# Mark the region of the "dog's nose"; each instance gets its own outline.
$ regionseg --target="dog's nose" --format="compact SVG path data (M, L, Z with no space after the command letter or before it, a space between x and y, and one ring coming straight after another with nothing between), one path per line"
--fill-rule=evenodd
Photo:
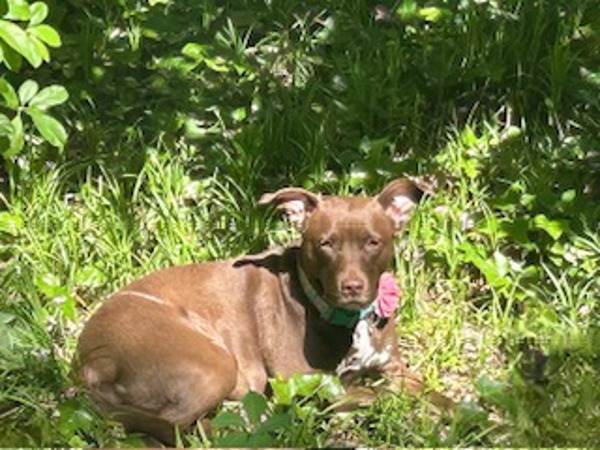
M363 293L365 286L364 282L359 279L348 279L341 282L341 288L342 294L347 295L359 295Z

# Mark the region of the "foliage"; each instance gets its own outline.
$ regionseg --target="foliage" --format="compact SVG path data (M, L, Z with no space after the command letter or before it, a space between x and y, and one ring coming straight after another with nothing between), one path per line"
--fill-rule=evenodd
M48 110L67 101L68 93L62 85L53 84L40 90L38 82L27 77L16 90L7 77L1 77L0 81L1 111L7 111L8 115L0 111L0 151L5 159L11 159L22 151L26 140L29 142L40 137L33 134L29 122L23 123L23 113L44 140L55 147L62 148L66 142L67 134L62 124L51 115ZM22 68L24 58L34 69L50 61L49 47L60 47L61 42L60 36L56 29L44 22L50 12L45 2L35 2L30 4L25 0L7 0L0 4L0 62L13 72L17 72Z
M426 402L392 394L343 415L336 411L337 379L318 375L271 380L272 397L252 393L240 403L227 405L211 420L215 432L209 436L200 428L179 437L181 445L382 446L597 446L600 421L597 392L600 279L600 183L600 96L600 13L594 0L406 1L379 3L362 0L304 2L274 1L149 0L109 2L0 0L0 63L8 69L0 79L0 205L0 443L10 446L137 446L142 442L108 419L100 417L74 383L69 370L78 334L89 313L111 292L136 277L164 266L242 254L291 239L286 229L256 205L261 192L293 184L330 193L375 193L388 179L406 174L436 175L438 192L425 201L397 247L396 269L404 292L398 330L406 357L431 387L465 401L453 418L440 417Z
M338 379L328 375L315 374L311 375L297 375L287 380L273 379L269 382L274 393L270 401L260 394L252 392L246 395L242 401L242 411L237 412L230 409L223 409L211 422L211 430L214 430L213 444L218 447L267 447L277 445L282 445L295 447L309 445L323 445L315 436L314 431L323 426L323 422L331 417L331 410L323 407L326 402L339 401L343 390ZM199 443L191 441L192 446Z

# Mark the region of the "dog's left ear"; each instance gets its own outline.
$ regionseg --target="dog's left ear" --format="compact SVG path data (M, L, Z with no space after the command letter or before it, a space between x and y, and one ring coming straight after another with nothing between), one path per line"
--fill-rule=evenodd
M273 193L267 193L263 195L259 201L259 204L270 204L275 206L279 209L284 211L290 223L298 229L302 229L308 216L318 207L321 200L320 196L304 189L291 187L279 190Z
M431 187L426 185L426 183L406 178L394 180L387 185L376 198L387 214L393 221L397 230L406 225L412 216L415 208L425 193L431 193Z

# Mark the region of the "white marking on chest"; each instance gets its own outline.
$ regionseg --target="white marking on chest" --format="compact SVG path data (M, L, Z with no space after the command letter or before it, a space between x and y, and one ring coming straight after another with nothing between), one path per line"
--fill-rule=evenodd
M382 348L377 347L373 339L373 333L379 332L379 330L374 329L373 325L370 325L367 320L360 320L355 329L352 337L353 341L348 353L337 367L336 372L338 376L354 372L361 372L382 367L390 360L391 354L391 346L386 345Z

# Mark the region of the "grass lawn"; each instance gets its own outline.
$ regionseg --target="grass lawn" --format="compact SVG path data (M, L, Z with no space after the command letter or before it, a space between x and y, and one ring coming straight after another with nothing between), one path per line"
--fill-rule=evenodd
M213 433L208 437L200 427L180 436L181 446L600 446L600 13L593 0L486 1L406 0L384 4L362 0L296 2L291 0L221 2L188 0L158 0L134 2L50 2L50 20L63 38L47 66L6 75L15 86L32 76L42 85L60 82L71 95L57 113L70 135L62 152L25 122L24 146L16 155L5 153L0 172L0 446L143 446L143 442L106 418L100 417L70 376L71 361L81 326L109 294L135 278L162 267L244 254L289 241L293 236L279 218L257 205L261 193L292 185L331 194L375 194L388 180L407 174L433 177L436 187L397 242L394 269L403 291L398 317L398 333L404 357L431 387L461 403L455 415L447 418L421 399L389 394L348 414L333 410L340 381L327 375L270 380L275 394L267 399L255 394L224 407L213 420Z

